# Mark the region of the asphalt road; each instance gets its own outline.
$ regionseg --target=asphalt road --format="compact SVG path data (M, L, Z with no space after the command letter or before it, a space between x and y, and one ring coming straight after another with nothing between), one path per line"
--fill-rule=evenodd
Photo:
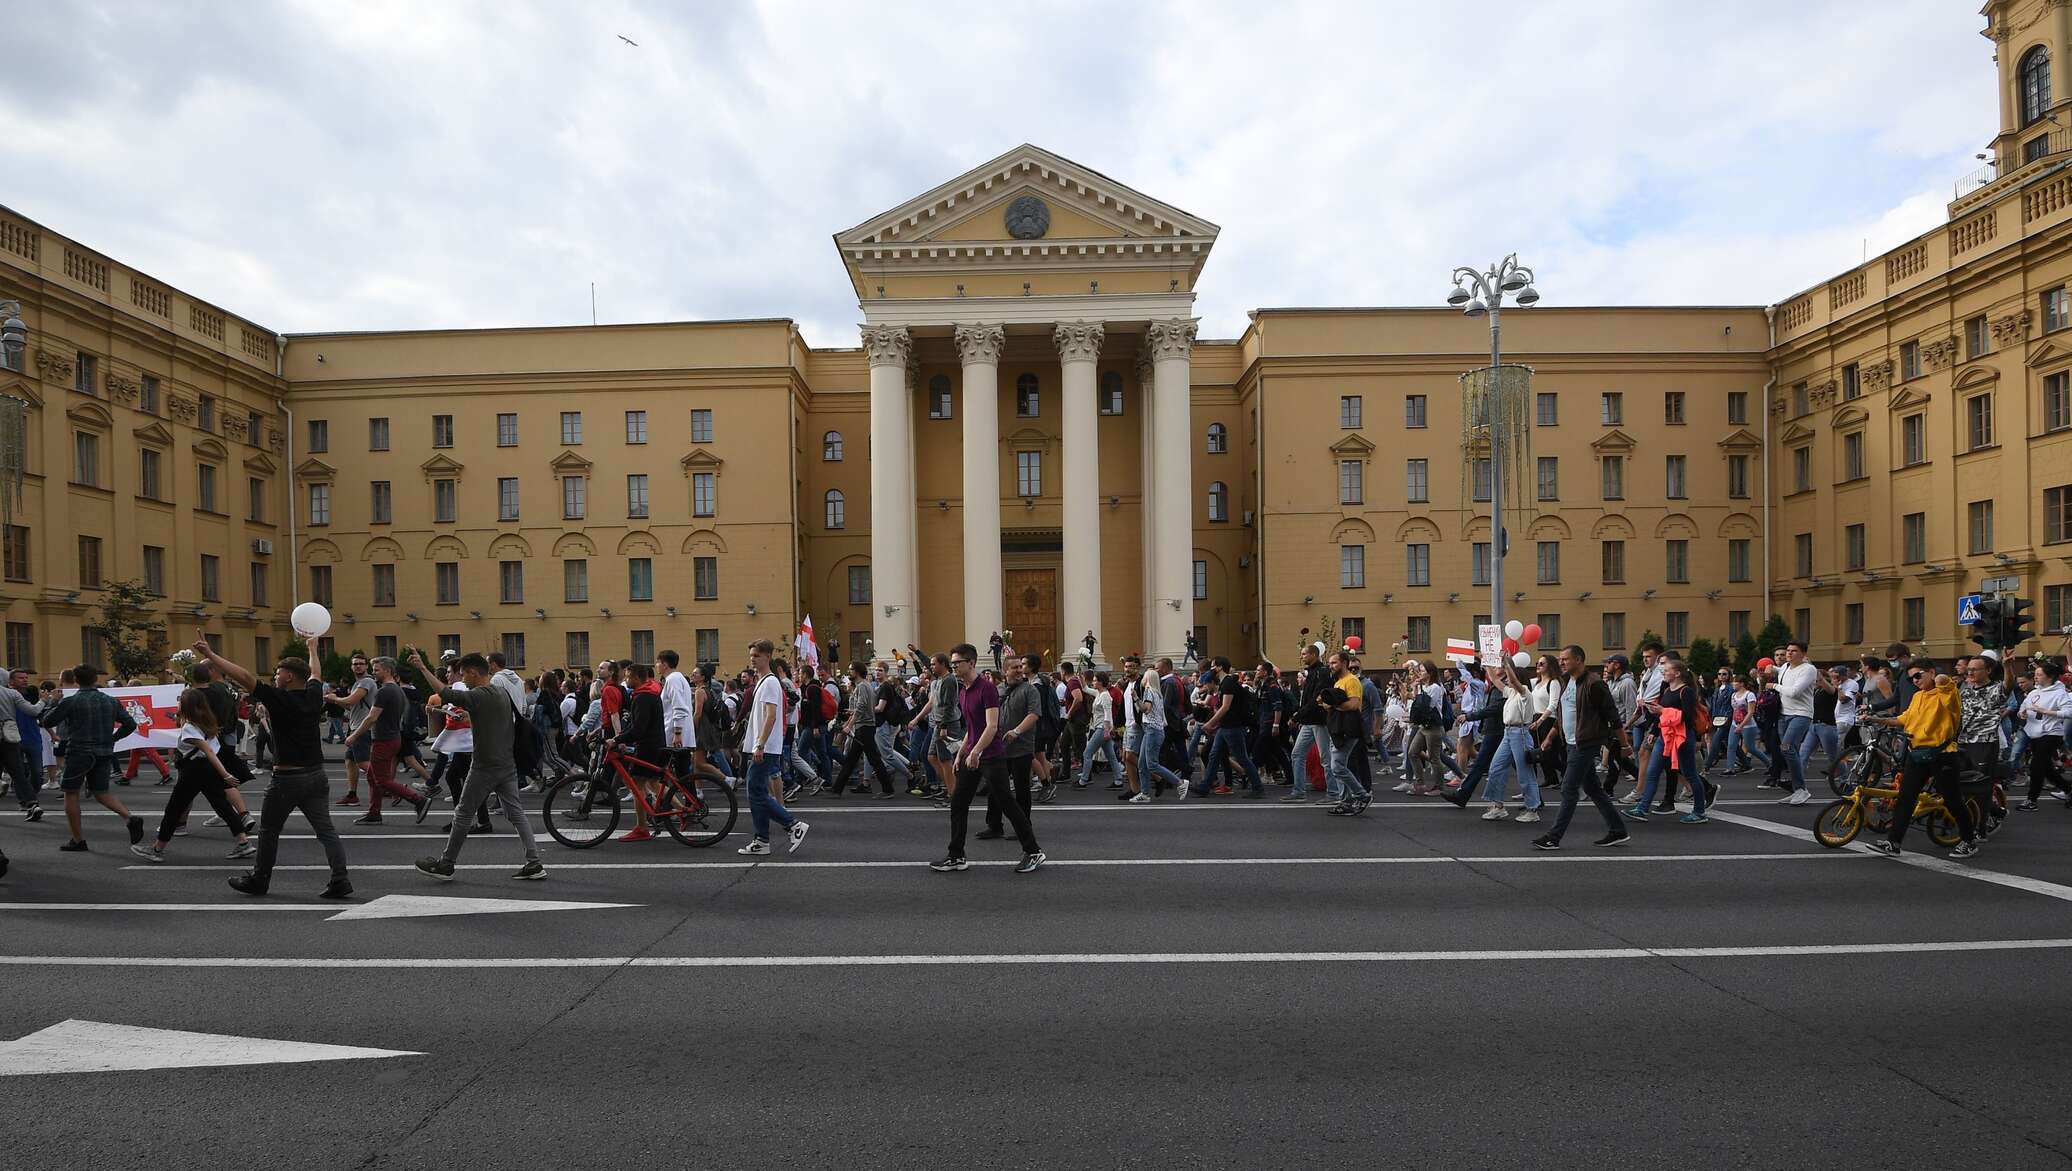
M360 906L394 895L638 904L617 908L331 921L318 845L291 821L272 898L256 904L227 890L224 830L175 839L173 864L148 869L126 853L114 818L89 821L92 854L59 854L62 821L0 824L15 870L0 883L0 969L14 991L0 1017L0 1074L11 1072L5 1044L67 1020L404 1051L417 1055L219 1068L32 1074L0 1080L0 1164L157 1168L224 1161L323 1168L724 1166L747 1167L1548 1167L2062 1167L2072 1162L2072 1116L2054 1105L2071 1031L2056 1003L2072 951L2072 815L2055 805L2014 818L1971 864L1909 864L1817 847L1807 830L1819 805L1780 809L1738 777L1713 825L1650 821L1623 850L1592 849L1601 824L1586 805L1558 855L1529 850L1532 828L1392 795L1359 819L1230 798L1131 808L1093 789L1035 814L1049 866L1018 877L1013 842L972 842L973 871L937 876L947 815L907 800L800 803L813 828L803 851L753 862L735 855L748 826L714 849L610 844L582 853L547 845L548 881L512 882L519 846L508 833L472 839L456 882L438 885L408 869L440 836L405 819L347 833ZM78 905L202 904L232 911L85 910ZM161 806L163 789L121 789L140 812Z

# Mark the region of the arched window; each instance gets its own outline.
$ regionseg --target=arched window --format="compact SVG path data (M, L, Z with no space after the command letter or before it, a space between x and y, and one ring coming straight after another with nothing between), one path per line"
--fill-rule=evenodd
M1037 376L1033 373L1023 373L1016 380L1016 413L1018 417L1029 418L1039 417L1040 411L1040 402Z
M2038 45L2023 56L2017 70L2018 97L2020 123L2024 127L2045 117L2051 101L2050 59L2047 48Z
M1103 373L1100 379L1099 414L1119 416L1124 414L1124 384L1123 375L1118 371L1109 370Z
M827 431L823 437L823 460L827 462L840 462L844 459L843 446L843 439L840 431Z
M953 417L952 394L951 382L947 375L938 374L931 378L928 385L928 417L933 420L945 420Z
M1227 450L1227 431L1224 425L1219 422L1210 424L1207 431L1207 453L1212 454L1224 454Z
M1208 494L1208 518L1211 523L1228 521L1228 501L1226 485L1221 481L1210 483Z
M845 528L845 499L842 491L831 489L826 492L824 497L825 527L830 530L837 530Z

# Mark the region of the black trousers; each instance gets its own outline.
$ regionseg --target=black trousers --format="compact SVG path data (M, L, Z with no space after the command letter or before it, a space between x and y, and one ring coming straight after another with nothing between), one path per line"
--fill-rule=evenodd
M884 793L893 793L893 783L890 772L876 742L874 727L857 727L849 737L846 752L832 785L833 792L839 794L846 790L848 780L862 758L867 758Z
M280 835L290 814L298 810L303 813L324 850L335 882L347 879L346 856L330 815L327 777L322 765L293 768L276 768L272 781L265 793L260 816L260 836L253 876L261 884L267 883L275 863Z
M989 831L1003 832L1003 818L1002 809L1009 805L1017 806L1032 825L1032 777L1033 755L1005 758L1006 774L1011 782L1014 800L1010 802L996 800L991 791L996 782L989 783L989 792L986 810L986 826Z
M2027 747L2029 775L2028 801L2036 801L2045 790L2046 781L2053 788L2060 788L2063 784L2056 758L2064 738L2057 736L2043 736L2030 739Z
M951 831L948 857L963 858L969 809L981 780L987 784L987 816L994 816L996 810L1014 825L1018 840L1025 854L1037 852L1038 847L1031 820L1022 803L1007 797L1009 782L1008 762L1004 760L982 761L978 769L959 769L950 807ZM1023 758L1024 793L1028 774L1027 758Z
M1960 782L1961 776L1956 753L1931 754L1909 750L1903 763L1899 791L1893 812L1893 822L1888 838L1895 846L1900 843L1910 824L1922 789L1931 782L1950 809L1963 841L1974 840L1976 827L1964 802Z
M168 800L155 840L162 845L171 841L197 795L203 797L219 817L232 827L242 827L244 820L227 801L228 784L208 763L205 757L198 755L181 759L176 766L176 780Z

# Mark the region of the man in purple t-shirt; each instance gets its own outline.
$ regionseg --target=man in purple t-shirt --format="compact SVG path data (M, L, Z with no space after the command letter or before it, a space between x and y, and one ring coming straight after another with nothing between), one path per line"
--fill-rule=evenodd
M959 644L950 649L951 664L961 686L960 701L966 734L955 758L957 767L951 794L951 838L947 857L929 866L936 873L967 870L964 848L968 812L979 781L987 783L988 818L1001 817L1012 824L1025 855L1015 873L1033 873L1046 858L1039 849L1029 817L1011 793L1006 758L1006 729L1001 727L1001 699L995 684L978 673L975 647L969 644Z

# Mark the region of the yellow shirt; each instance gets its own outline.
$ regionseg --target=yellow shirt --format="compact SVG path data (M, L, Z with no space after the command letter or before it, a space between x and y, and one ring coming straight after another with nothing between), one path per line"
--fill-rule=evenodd
M1955 739L1960 723L1960 701L1955 684L1946 681L1933 688L1916 691L1908 709L1899 718L1899 724L1906 731L1913 746L1919 748L1940 747Z
M1358 710L1358 706L1363 702L1364 696L1363 684L1361 678L1356 674L1349 673L1341 676L1334 685L1350 700L1356 705L1354 710Z

